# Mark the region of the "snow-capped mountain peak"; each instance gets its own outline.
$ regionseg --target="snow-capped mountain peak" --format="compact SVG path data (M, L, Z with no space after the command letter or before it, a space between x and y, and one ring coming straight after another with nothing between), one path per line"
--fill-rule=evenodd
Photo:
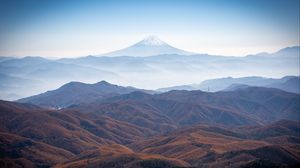
M133 45L123 49L115 51L110 53L104 54L104 56L148 56L161 55L170 54L187 55L194 54L174 47L166 43L155 36L148 36L148 37L137 43Z
M145 45L156 46L167 44L158 38L159 37L153 36L148 36L148 37L144 39L137 44L141 45Z

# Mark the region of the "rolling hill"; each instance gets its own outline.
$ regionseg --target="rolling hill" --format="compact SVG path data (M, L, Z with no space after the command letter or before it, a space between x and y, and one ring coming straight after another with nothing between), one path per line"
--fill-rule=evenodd
M248 125L259 125L276 121L282 119L287 119L299 121L299 95L286 92L276 89L257 87L251 87L243 89L229 92L218 92L214 93L198 91L172 91L165 93L152 95L138 91L98 101L89 104L70 107L73 109L96 115L104 115L140 126L157 129L164 124L165 127L167 124L169 128L175 128L174 126L192 125L201 123L212 124L217 124L237 126ZM159 125L153 123L160 121Z
M175 90L163 93L156 93L152 91L120 86L103 81L93 84L88 84L77 82L68 83L55 90L20 100L19 102L0 101L0 163L1 167L109 167L187 167L291 167L300 165L299 135L300 129L299 117L300 101L299 94L292 93L273 88L257 87L248 86L226 91L214 92Z
M168 134L167 134L142 141L138 141L129 146L139 152L158 154L168 157L179 159L187 162L196 167L240 167L258 164L262 165L259 167L274 166L294 166L299 165L300 160L299 156L299 152L295 152L293 149L297 148L298 143L292 143L284 142L280 144L255 139L256 135L261 135L261 132L252 134L250 136L243 128L243 131L234 131L230 128L216 126L202 125L179 129ZM290 133L291 129L287 129L277 137L284 136L294 137ZM282 124L292 128L295 123L289 124L289 121L282 121L278 124L279 128ZM265 126L256 126L260 129L268 129L269 125ZM296 123L296 129L299 133L299 122ZM291 144L292 148L291 148L282 144Z
M210 93L198 91L173 91L161 94L152 95L139 91L135 91L103 99L99 99L87 104L79 104L61 110L47 109L36 105L4 101L0 101L0 113L1 117L0 132L1 153L0 158L0 167L81 167L85 166L96 167L160 167L201 167L205 166L214 167L250 167L254 165L267 166L296 166L300 164L299 137L300 126L299 121L279 120L289 114L299 113L297 104L290 103L299 100L299 95L281 91L276 89L258 88L253 87L238 91ZM257 110L256 106L262 109L276 111L276 117L270 121L260 117L258 112L253 116L249 114ZM272 102L276 102L276 107L272 108ZM116 90L124 88L115 86Z
M41 94L18 100L18 102L30 103L41 106L45 107L61 109L59 108L65 108L72 105L84 104L92 102L96 100L100 100L106 98L112 97L118 95L128 93L139 90L151 93L151 91L144 90L131 87L124 87L116 85L111 84L105 81L101 81L94 84L87 84L79 82L71 82L66 84L55 90L49 91Z

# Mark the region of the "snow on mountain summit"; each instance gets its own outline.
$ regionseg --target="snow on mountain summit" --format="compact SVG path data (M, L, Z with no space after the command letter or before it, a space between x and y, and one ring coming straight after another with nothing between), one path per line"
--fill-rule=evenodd
M166 44L165 42L161 41L158 37L154 36L148 36L148 37L136 44L143 45L157 46Z
M174 47L166 43L155 36L148 36L148 37L129 47L119 50L109 53L103 55L106 56L142 56L140 57L147 56L161 55L168 54L189 55L194 54Z

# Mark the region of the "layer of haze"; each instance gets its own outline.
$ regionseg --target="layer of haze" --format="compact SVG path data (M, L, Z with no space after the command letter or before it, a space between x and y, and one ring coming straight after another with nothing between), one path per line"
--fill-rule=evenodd
M207 1L191 0L128 1L104 0L99 1L71 0L29 0L25 1L15 0L2 0L0 6L0 56L26 56L65 57L74 57L101 54L126 47L149 35L155 35L173 46L189 51L200 53L241 56L261 52L273 52L285 47L299 45L299 0L250 0L211 0Z

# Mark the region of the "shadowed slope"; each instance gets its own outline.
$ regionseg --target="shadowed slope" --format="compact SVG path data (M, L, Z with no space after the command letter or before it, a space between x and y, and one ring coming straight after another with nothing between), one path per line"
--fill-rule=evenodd
M0 167L39 167L48 167L55 164L66 161L70 159L75 156L75 155L68 151L43 143L31 140L31 139L12 134L0 132Z

